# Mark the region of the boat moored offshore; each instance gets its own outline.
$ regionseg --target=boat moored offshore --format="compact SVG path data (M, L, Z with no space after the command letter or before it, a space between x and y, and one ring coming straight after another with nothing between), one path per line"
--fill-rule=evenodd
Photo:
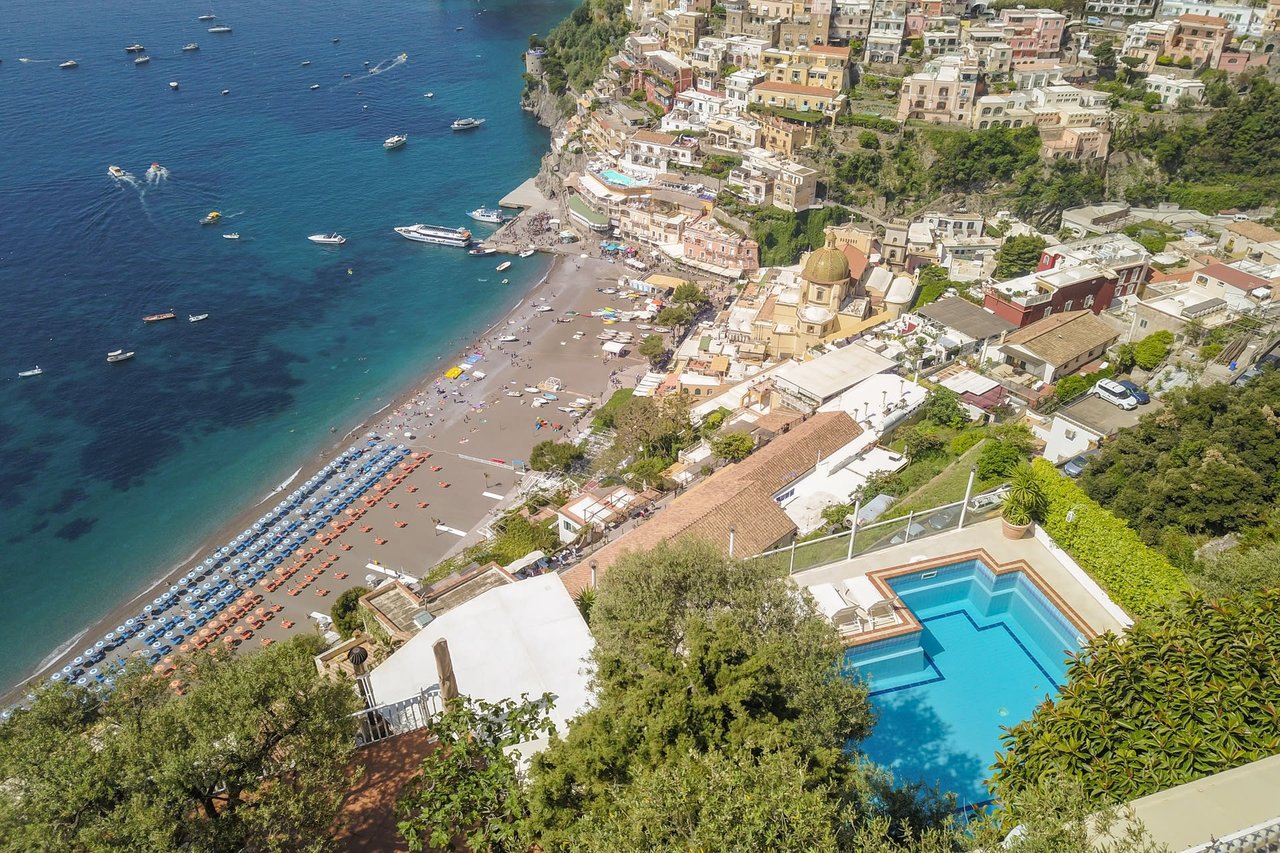
M386 139L383 144L384 149L389 150L397 149L405 145L408 139L407 135L397 134Z
M217 34L224 33L232 33L232 27L224 24L220 24L212 27L208 28L208 32Z
M488 208L482 207L471 211L468 214L471 218L482 222L498 224L505 222L509 217L500 208Z
M128 53L140 53L145 51L145 47L141 44L136 42L123 49Z
M182 50L188 52L194 51L198 51L199 47L198 43L193 42L187 44L183 46Z
M174 319L177 316L172 308L167 312L144 316L142 321L146 323L151 323Z
M106 357L107 363L114 363L132 359L136 353L132 351L116 350L108 353Z
M37 364L34 368L22 371L17 374L19 378L37 376L42 374L43 370Z
M201 218L200 223L202 225L209 225L217 223L221 218L221 214L217 211L210 211L205 217Z
M457 119L451 124L451 129L455 131L461 131L474 129L479 127L485 123L485 119L479 118L466 117Z
M309 241L317 244L326 245L340 245L346 242L345 237L337 233L331 233L327 234L315 234L308 237Z
M58 68L67 69L72 69L78 67L78 62L74 60L68 60L59 64Z
M450 228L421 224L417 224L410 226L394 227L395 232L412 241L459 247L465 247L470 244L472 235L469 230L462 228Z

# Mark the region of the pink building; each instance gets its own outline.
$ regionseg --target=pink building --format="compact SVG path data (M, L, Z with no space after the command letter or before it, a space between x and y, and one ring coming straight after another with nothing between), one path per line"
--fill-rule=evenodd
M734 272L750 273L759 268L758 245L755 241L747 238L723 226L710 215L706 215L684 229L682 238L683 256L685 261L694 265L715 267Z
M1006 39L1011 46L1014 65L1060 57L1067 17L1059 13L1046 9L1028 9L1016 8L1001 10L1000 21L1015 31Z

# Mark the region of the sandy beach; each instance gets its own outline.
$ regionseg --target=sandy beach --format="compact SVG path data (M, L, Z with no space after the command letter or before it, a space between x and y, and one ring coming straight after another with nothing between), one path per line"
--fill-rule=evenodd
M208 635L200 647L217 643L252 650L303 631L319 630L309 613L328 613L334 599L347 588L398 573L418 579L453 550L476 541L499 510L508 507L521 475L513 467L537 442L573 432L573 416L556 408L580 397L599 403L608 395L611 375L642 363L636 355L621 359L603 352L597 339L603 321L588 314L604 307L624 308L626 301L597 291L616 285L623 268L603 260L564 254L556 258L545 278L479 340L425 368L426 378L323 451L282 493L246 510L210 541L203 542L189 562L171 568L151 586L80 636L64 653L28 677L27 684L59 671L250 525L267 510L349 447L364 447L379 436L390 449L403 444L406 456L358 502L302 545L293 557L245 592ZM561 380L560 400L536 409L530 405L535 395L522 391L551 377ZM106 652L100 668L127 654L154 654L137 639ZM203 631L172 640L172 654L193 650ZM480 356L466 373L452 381L443 375L468 356ZM27 688L18 685L5 696L5 705L21 699ZM278 484L265 484L264 496Z

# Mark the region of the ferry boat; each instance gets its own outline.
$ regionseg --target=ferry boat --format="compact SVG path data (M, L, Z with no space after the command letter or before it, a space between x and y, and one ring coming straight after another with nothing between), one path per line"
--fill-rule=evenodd
M221 214L216 211L212 211L200 220L200 225L208 225L217 223L221 218Z
M396 134L386 139L383 144L384 149L389 150L393 150L404 146L407 142L407 135Z
M200 50L198 43L191 42L183 46L182 50L187 52Z
M228 33L232 32L232 27L224 24L220 24L209 28L207 32L216 34L223 33Z
M78 62L74 60L67 60L67 61L60 63L58 67L65 69L72 69L78 67Z
M118 350L107 353L106 359L108 363L115 363L131 359L135 356L135 352L131 351Z
M204 313L198 314L189 315L188 319L190 323L194 323L199 322L206 319L210 316L208 313Z
M501 209L495 208L488 208L482 207L469 212L468 215L475 220L490 223L500 224L506 221L508 217Z
M123 179L129 176L127 174L121 167L114 165L108 165L108 173L110 177L117 179Z
M481 118L480 119L469 117L456 119L451 125L451 129L455 131L463 131L477 128L485 123L485 119Z
M167 312L157 314L144 316L143 321L146 323L152 323L161 321L174 319L176 315L172 308Z
M460 247L465 247L470 244L472 235L466 228L450 228L421 224L416 224L411 226L395 227L395 232L408 239L413 241Z
M496 271L501 272L505 271L511 267L512 263L511 261L505 261L496 267Z
M141 44L136 42L123 49L128 53L140 53L145 51L145 47Z
M328 234L316 234L308 236L308 240L314 243L324 245L340 245L345 243L345 237L336 233Z
M134 65L142 65L146 64L150 62L150 57L146 55L141 55L134 59Z
M469 250L469 254L475 256L486 256L495 254L497 250L491 247L477 247Z
M44 371L37 365L32 369L21 371L17 374L20 377L29 377L41 375Z

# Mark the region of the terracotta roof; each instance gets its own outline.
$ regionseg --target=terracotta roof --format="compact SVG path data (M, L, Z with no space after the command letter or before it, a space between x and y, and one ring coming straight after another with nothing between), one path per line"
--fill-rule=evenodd
M860 426L845 412L818 413L745 459L721 470L679 496L647 521L618 538L560 576L572 595L590 585L591 563L596 562L597 580L623 553L649 551L661 543L683 537L703 538L727 552L730 527L734 528L736 556L756 555L796 531L796 526L772 498L786 484L810 471L818 460L842 448L863 432Z
M1196 272L1198 276L1202 275L1222 281L1226 284L1247 292L1255 288L1269 286L1269 281L1236 268L1220 263L1213 263Z
M813 87L787 83L775 82L760 82L752 90L761 90L789 94L804 94L831 99L835 98L839 93L819 87Z
M1269 242L1280 239L1280 232L1260 223L1250 221L1229 223L1226 227L1227 231L1244 237L1255 242Z
M850 244L846 244L840 247L848 262L851 280L855 282L859 282L864 274L869 261L868 256L856 247Z
M850 56L850 49L847 47L840 47L825 45L812 45L804 49L812 53L846 57Z
M1229 27L1230 23L1227 19L1217 16L1213 16L1194 14L1186 14L1179 16L1177 20L1181 23L1187 24Z
M631 141L656 144L671 145L676 142L677 136L645 130L639 130L631 137Z
M1020 346L1048 364L1057 367L1070 363L1099 346L1105 346L1118 338L1118 332L1087 310L1081 310L1053 315L1035 322L1006 336L1004 343Z

